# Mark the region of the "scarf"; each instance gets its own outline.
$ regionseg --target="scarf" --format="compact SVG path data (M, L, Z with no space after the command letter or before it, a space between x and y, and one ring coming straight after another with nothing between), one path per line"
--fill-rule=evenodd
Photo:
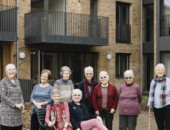
M91 98L93 91L93 87L95 83L94 79L91 80L91 84L89 83L88 82L86 78L84 81L84 103L87 105L92 105L90 104L91 102ZM89 91L89 86L90 86L91 91L91 95Z
M150 98L151 96L150 100L150 104L152 107L153 109L154 107L154 101L155 91L157 84L157 83L161 83L162 84L161 87L161 92L160 97L162 105L165 105L166 103L166 77L164 74L164 77L160 79L157 77L154 79L154 84L155 85L151 86L151 89Z

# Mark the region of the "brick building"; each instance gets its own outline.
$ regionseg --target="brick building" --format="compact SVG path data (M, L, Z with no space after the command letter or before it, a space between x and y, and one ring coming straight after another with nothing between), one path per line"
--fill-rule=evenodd
M70 67L72 71L71 78L76 86L83 78L83 73L84 67L90 65L94 67L95 73L95 77L98 78L99 71L105 70L109 73L111 82L116 85L118 89L124 81L123 74L126 69L133 69L135 76L135 81L138 85L142 83L142 63L142 52L141 15L141 0L7 0L0 0L1 4L18 6L17 24L18 34L17 32L18 39L5 42L1 39L0 49L2 50L0 54L1 59L0 64L1 68L0 75L1 79L4 75L4 68L7 63L11 62L16 64L18 69L18 79L32 79L34 83L38 81L41 70L46 68L52 70L52 82L56 79L60 78L59 72L61 66L66 65ZM5 58L8 57L8 62ZM25 56L24 58L23 52Z

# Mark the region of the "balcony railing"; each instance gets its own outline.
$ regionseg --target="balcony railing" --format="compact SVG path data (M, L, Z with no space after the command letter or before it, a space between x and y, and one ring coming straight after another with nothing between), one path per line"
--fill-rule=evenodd
M90 45L107 45L108 43L108 19L107 17L103 17L93 16L82 14L69 13L65 12L50 11L46 11L42 11L32 12L25 15L25 38L26 44L39 43L54 43L69 44Z
M2 5L0 5L0 41L16 41L17 39L17 7L8 6Z
M131 28L129 24L117 24L116 27L116 42L121 43L130 43L131 41Z
M163 36L170 36L170 15L166 15L159 20L161 20L160 25L160 32L161 30L160 35Z

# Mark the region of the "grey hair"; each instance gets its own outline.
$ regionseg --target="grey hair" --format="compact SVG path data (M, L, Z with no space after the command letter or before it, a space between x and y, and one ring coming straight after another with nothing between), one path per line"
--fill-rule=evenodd
M106 75L106 76L109 80L109 76L107 72L105 71L101 71L99 74L99 78L100 80L102 75Z
M61 66L60 75L63 76L63 74L65 71L69 71L69 74L71 74L71 71L69 67L67 66L63 66L62 68Z
M75 93L76 94L80 94L81 96L81 100L82 98L82 91L79 89L74 89L72 93L72 100Z
M54 88L51 95L53 96L55 94L59 94L61 97L61 91L55 88Z
M11 69L11 68L15 69L16 72L16 66L14 64L8 64L6 65L5 70L6 71L6 75L9 69ZM17 73L15 72L15 73Z
M86 67L85 66L84 73L89 72L89 71L93 73L93 68L90 66Z
M155 68L155 73L156 71L159 67L162 67L165 71L165 67L164 64L160 63L158 63Z
M126 70L124 73L124 78L125 76L125 75L129 74L132 75L133 79L134 77L134 75L133 70Z

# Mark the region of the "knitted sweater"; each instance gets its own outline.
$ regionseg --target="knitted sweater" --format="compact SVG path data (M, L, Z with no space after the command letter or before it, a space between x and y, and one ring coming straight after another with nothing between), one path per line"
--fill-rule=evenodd
M62 96L61 101L62 102L70 102L72 98L72 92L74 89L74 88L73 84L71 80L64 81L63 79L59 79L58 81L57 79L54 85L54 88L56 88L60 90L61 92L61 98Z

